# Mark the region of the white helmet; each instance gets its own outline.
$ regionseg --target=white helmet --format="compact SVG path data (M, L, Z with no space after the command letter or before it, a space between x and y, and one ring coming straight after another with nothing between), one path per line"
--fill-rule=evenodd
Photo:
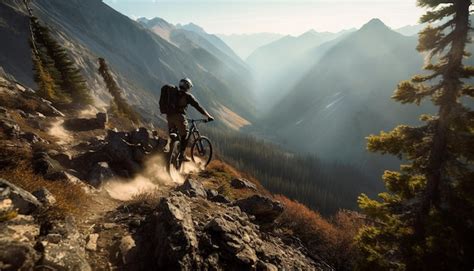
M186 78L182 79L181 79L179 83L179 88L183 90L188 91L192 89L193 88L193 84L191 80L192 79Z

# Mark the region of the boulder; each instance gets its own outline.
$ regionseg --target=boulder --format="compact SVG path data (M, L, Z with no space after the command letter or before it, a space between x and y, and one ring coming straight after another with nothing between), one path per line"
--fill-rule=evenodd
M20 133L20 138L21 138L32 144L34 144L40 142L44 142L44 140L40 137L34 133L30 132Z
M10 199L15 209L17 209L19 214L30 214L42 207L42 205L35 196L23 189L22 189L15 185L3 179L0 179L0 194L2 195L3 199L6 198Z
M33 168L35 173L43 175L46 179L53 180L66 179L65 173L65 169L61 166L59 162L53 159L45 152L36 152L33 157Z
M16 212L14 209L13 202L8 198L2 198L4 199L0 199L0 223L7 220L11 219L17 216Z
M102 127L104 127L104 128L101 129L105 129L105 128L105 126L108 121L108 117L107 113L103 112L100 112L96 114L96 122Z
M48 206L52 206L56 203L56 199L52 193L48 190L45 188L40 188L32 193L43 205Z
M40 257L39 253L31 246L20 242L8 242L0 241L0 270L10 271L14 271L18 270L23 271L34 270L36 263Z
M39 112L46 116L51 117L64 117L65 115L60 111L53 106L52 105L50 101L46 100L41 98L40 101L38 109L37 107L37 112Z
M4 115L8 114L8 111L5 107L1 106L0 107L0 115Z
M107 181L116 177L114 173L109 166L110 165L106 162L98 162L98 163L94 165L88 174L88 178L87 179L90 185L97 188L99 187Z
M72 156L70 153L66 152L59 152L55 150L51 150L47 152L50 157L58 162L65 167L70 167Z
M129 176L133 175L141 170L141 167L139 163L133 159L134 157L133 145L127 142L128 134L111 131L109 131L106 139L107 144L99 151L106 154L108 159L109 164L113 169L122 170L127 171Z
M18 138L20 135L20 127L16 124L10 121L4 120L0 120L0 127L4 132L4 134L10 137L14 138Z
M270 223L280 216L284 209L283 205L279 202L263 196L259 195L253 195L253 196L243 199L238 200L232 204L239 207L240 209L248 214L255 216L258 223L265 224Z
M226 204L231 203L231 201L225 196L221 194L220 194L216 195L217 196L211 198L210 200L214 202Z
M219 195L218 191L217 191L213 189L206 189L207 198L210 200L218 195Z
M52 221L48 236L42 236L36 246L37 249L42 252L43 257L39 261L38 265L48 266L53 267L54 270L67 270L90 271L92 270L87 260L85 237L81 234L77 228L75 220L71 217L67 217L64 221ZM52 234L61 236L60 241L54 240L55 241L50 243L51 239L47 237Z
M11 116L8 111L5 107L0 106L0 118L5 119L11 119Z
M153 243L155 248L152 255L154 269L159 270L188 270L195 269L195 262L199 261L196 253L198 248L198 242L192 218L190 206L184 197L177 197L164 198L159 204L154 234Z
M217 193L219 192L213 189L206 189L207 197L207 199L214 202L223 203L225 204L230 203L230 200L226 197L224 195Z
M0 270L33 270L40 257L39 253L34 248L37 239L40 233L40 226L35 221L33 217L28 215L18 215L18 216L9 220L0 223Z
M99 234L95 233L94 234L90 234L88 237L88 240L86 245L86 249L90 251L96 251L97 249L97 243L99 236Z
M127 235L122 238L120 242L119 247L122 258L122 260L123 264L127 265L133 262L136 257L138 256L137 253L137 249L135 241L131 235Z
M105 129L107 121L107 114L105 113L97 113L96 118L91 119L83 118L77 118L69 119L65 120L64 125L64 126L67 130L74 131L89 131L99 129Z
M231 180L231 185L233 188L240 189L247 189L256 190L257 188L255 184L251 182L246 179L242 178L235 178Z
M200 197L207 198L207 193L203 185L199 182L192 179L188 178L181 186L177 188L177 190L191 197Z
M151 136L151 132L146 128L142 127L140 128L135 130L130 133L130 143L133 144L137 145L141 145L146 148L148 147Z

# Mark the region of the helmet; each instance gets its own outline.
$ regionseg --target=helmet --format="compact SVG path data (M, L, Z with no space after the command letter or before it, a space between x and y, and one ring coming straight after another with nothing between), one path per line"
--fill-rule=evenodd
M183 78L185 79L181 79L179 83L179 88L183 90L188 91L192 89L193 85L192 81L188 78Z

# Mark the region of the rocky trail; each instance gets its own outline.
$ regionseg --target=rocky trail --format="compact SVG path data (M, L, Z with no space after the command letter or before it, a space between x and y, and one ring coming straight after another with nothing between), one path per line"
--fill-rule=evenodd
M80 111L57 110L47 101L37 97L33 91L16 83L10 78L0 75L0 270L308 270L333 270L322 259L310 254L297 238L289 237L273 225L285 208L256 182L243 178L239 172L222 162L216 161L204 171L190 165L186 174L172 178L165 171L163 150L167 142L159 133L144 127L135 128L93 108Z

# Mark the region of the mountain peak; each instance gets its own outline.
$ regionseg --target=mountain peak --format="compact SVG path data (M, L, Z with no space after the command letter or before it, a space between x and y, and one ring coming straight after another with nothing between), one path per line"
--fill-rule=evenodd
M181 25L179 24L177 25L178 27L179 28L190 31L198 33L206 33L204 29L201 27L193 23L189 23L185 25Z
M375 18L373 19L372 19L364 25L362 26L360 30L363 31L369 31L386 30L390 30L390 28L383 23L380 19L376 18Z
M139 18L138 17L137 22L138 22L143 25L144 25L149 28L158 27L164 28L168 28L169 29L174 27L174 26L165 20L161 18L157 17L150 19L143 17Z
M309 30L302 35L308 34L312 34L313 35L318 34L318 32L316 30L312 29Z

